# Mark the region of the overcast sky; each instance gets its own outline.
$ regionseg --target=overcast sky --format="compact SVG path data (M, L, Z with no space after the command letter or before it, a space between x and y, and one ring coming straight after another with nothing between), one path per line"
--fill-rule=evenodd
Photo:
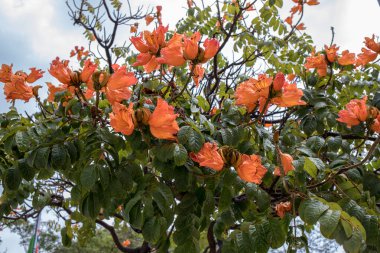
M67 9L64 0L0 0L0 64L14 64L14 70L27 70L31 67L41 68L47 72L51 60L57 56L68 60L70 51L77 45L86 47L87 43L83 37L81 28L73 25L67 13ZM307 28L306 32L312 36L318 48L330 43L331 37L330 27L335 26L335 43L339 45L342 50L348 49L358 53L363 44L364 36L380 35L380 7L377 0L318 0L322 3L317 6L306 6L304 22ZM130 0L135 3L153 6L163 5L163 22L173 28L177 20L184 16L185 12L186 0ZM22 252L22 248L17 246L17 237L10 235L9 232L0 231L0 236L4 241L0 246L0 251L7 248L9 253L15 253ZM27 110L36 110L36 105L33 99L29 103L17 102L17 106L20 112ZM9 104L5 102L3 92L0 90L0 113L8 110ZM289 0L284 0L285 6L281 16L285 19L293 2ZM129 36L127 32L118 36L120 40L127 40ZM39 83L53 80L44 77Z

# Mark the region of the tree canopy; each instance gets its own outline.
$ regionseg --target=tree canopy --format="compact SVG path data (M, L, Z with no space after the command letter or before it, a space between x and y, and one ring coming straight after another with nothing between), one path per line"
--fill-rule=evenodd
M0 178L3 190L0 200L1 226L6 227L37 216L43 208L53 209L66 226L60 231L63 245L92 242L98 225L109 232L115 246L122 252L211 252L264 252L286 245L290 253L309 246L305 232L318 225L323 236L335 240L348 252L380 252L380 171L379 167L380 117L379 67L380 41L374 34L364 38L362 52L349 52L334 43L334 31L326 34L327 45L316 49L302 22L305 8L318 8L318 0L294 0L289 16L285 20L278 14L284 0L253 1L241 0L212 1L208 6L204 1L188 0L187 14L172 29L162 22L163 7L131 9L130 1L104 1L73 0L66 3L75 25L82 27L90 48L75 47L69 56L80 67L73 67L67 59L53 58L47 73L35 67L26 72L17 69L17 64L3 63L0 70L0 78L7 101L13 105L15 100L36 100L40 110L35 113L21 113L13 106L5 113L0 115ZM47 83L48 95L41 94L39 82L49 74L57 83ZM130 35L118 33L121 26L129 27ZM140 239L132 242L125 237L129 233ZM118 46L117 37L124 36L125 43ZM146 22L147 30L140 30L141 22ZM121 233L120 226L126 228L128 233ZM303 224L296 222L299 216Z

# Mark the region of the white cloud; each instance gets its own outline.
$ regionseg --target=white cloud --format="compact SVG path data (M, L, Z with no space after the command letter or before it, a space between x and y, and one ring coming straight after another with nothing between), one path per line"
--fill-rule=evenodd
M81 29L78 27L73 28L70 24L70 20L67 16L67 25L62 25L62 18L57 18L67 15L65 10L59 9L56 1L46 0L0 0L1 9L0 14L3 24L8 24L14 33L23 38L25 45L31 46L32 52L29 53L38 61L46 61L50 62L56 56L60 56L64 58L68 58L71 49L78 44L86 46L87 42L83 37L81 33Z

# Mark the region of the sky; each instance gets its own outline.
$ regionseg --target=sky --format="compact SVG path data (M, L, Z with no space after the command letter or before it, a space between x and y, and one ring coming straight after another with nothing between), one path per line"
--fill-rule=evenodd
M82 34L83 30L79 26L74 26L67 13L67 8L64 0L0 0L0 64L14 64L14 70L22 70L26 71L31 67L41 68L47 72L51 60L58 56L68 60L70 51L77 45L86 47L87 43ZM364 38L373 34L380 35L380 7L377 0L320 0L320 6L306 6L303 22L307 28L306 32L310 34L313 38L318 50L325 44L329 44L331 39L331 25L335 28L335 42L342 50L346 49L358 53L363 44ZM163 22L173 28L178 20L186 14L186 0L131 0L134 8L138 5L151 6L162 5ZM7 231L0 231L0 237L4 240L0 247L0 252L7 248L9 253L22 252L23 249L19 247L17 242L18 238ZM37 110L36 103L32 99L29 103L19 102L15 103L20 112ZM0 113L8 110L10 104L6 102L2 91L0 91ZM284 0L285 5L280 15L285 19L293 3L291 0ZM126 32L119 34L119 41L128 40L129 34ZM55 81L50 78L44 78L34 84L42 84L47 81Z

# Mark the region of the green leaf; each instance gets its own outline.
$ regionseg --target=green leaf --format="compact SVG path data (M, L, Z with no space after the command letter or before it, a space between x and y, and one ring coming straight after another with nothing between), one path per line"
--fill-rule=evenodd
M313 199L309 199L307 200L302 202L299 208L299 213L301 218L304 222L309 224L311 225L315 224L324 212L329 209L329 206L328 206L317 200Z
M166 162L173 157L175 148L175 144L173 143L168 143L158 146L156 146L152 151L154 154L160 161L165 162Z
M287 229L288 227L283 224L277 219L270 219L269 222L268 227L269 231L267 237L268 235L268 242L271 248L275 249L280 247L285 243L287 235Z
M54 169L60 169L64 168L66 161L67 152L65 147L64 146L59 144L55 144L52 148L51 153L51 164Z
M192 129L190 132L188 139L188 144L190 151L197 152L199 152L203 145L205 141L203 135L202 135L198 132Z
M84 189L89 190L93 187L98 178L98 170L96 165L89 165L84 168L81 174L80 179L81 184Z
M33 168L29 166L26 159L20 159L19 161L18 159L17 167L19 168L22 178L23 178L28 181L31 181L34 177L36 172Z
M24 152L30 149L29 137L27 133L23 131L17 131L14 138L17 146L20 151L23 152Z
M73 239L69 236L67 232L67 228L65 227L61 229L61 239L63 246L68 247L72 246L71 245L72 240L70 239Z
M143 227L142 232L143 235L145 240L149 242L154 243L158 241L161 235L161 225L158 220L157 217L154 216L151 218L146 222L145 222Z
M320 230L322 235L327 238L332 239L334 238L332 236L339 223L340 219L341 211L337 210L331 210L329 209L323 214L319 220L320 226Z
M11 167L5 171L4 178L4 182L6 189L11 190L17 190L22 180L20 170L16 167Z
M48 167L48 164L50 152L50 148L48 147L42 147L44 148L39 148L36 152L35 159L34 157L34 162L33 164L35 168L39 169L43 169Z
M175 143L174 146L174 161L177 166L181 166L185 164L187 160L188 154L186 149L183 145Z
M189 126L183 126L185 127L181 127L177 135L179 142L185 146L188 147L189 150L193 152L199 152L203 145L205 140L204 141L204 136Z
M324 168L324 164L323 163L319 158L305 157L304 169L309 175L315 179L316 179L318 172L318 170L322 170Z
M312 136L307 140L306 145L310 148L315 152L318 152L323 146L325 142L326 141L322 138L318 136Z
M354 229L352 232L352 236L346 241L343 243L343 247L346 252L351 253L356 253L360 252L360 250L362 243L363 237L362 239L361 233L358 229Z

